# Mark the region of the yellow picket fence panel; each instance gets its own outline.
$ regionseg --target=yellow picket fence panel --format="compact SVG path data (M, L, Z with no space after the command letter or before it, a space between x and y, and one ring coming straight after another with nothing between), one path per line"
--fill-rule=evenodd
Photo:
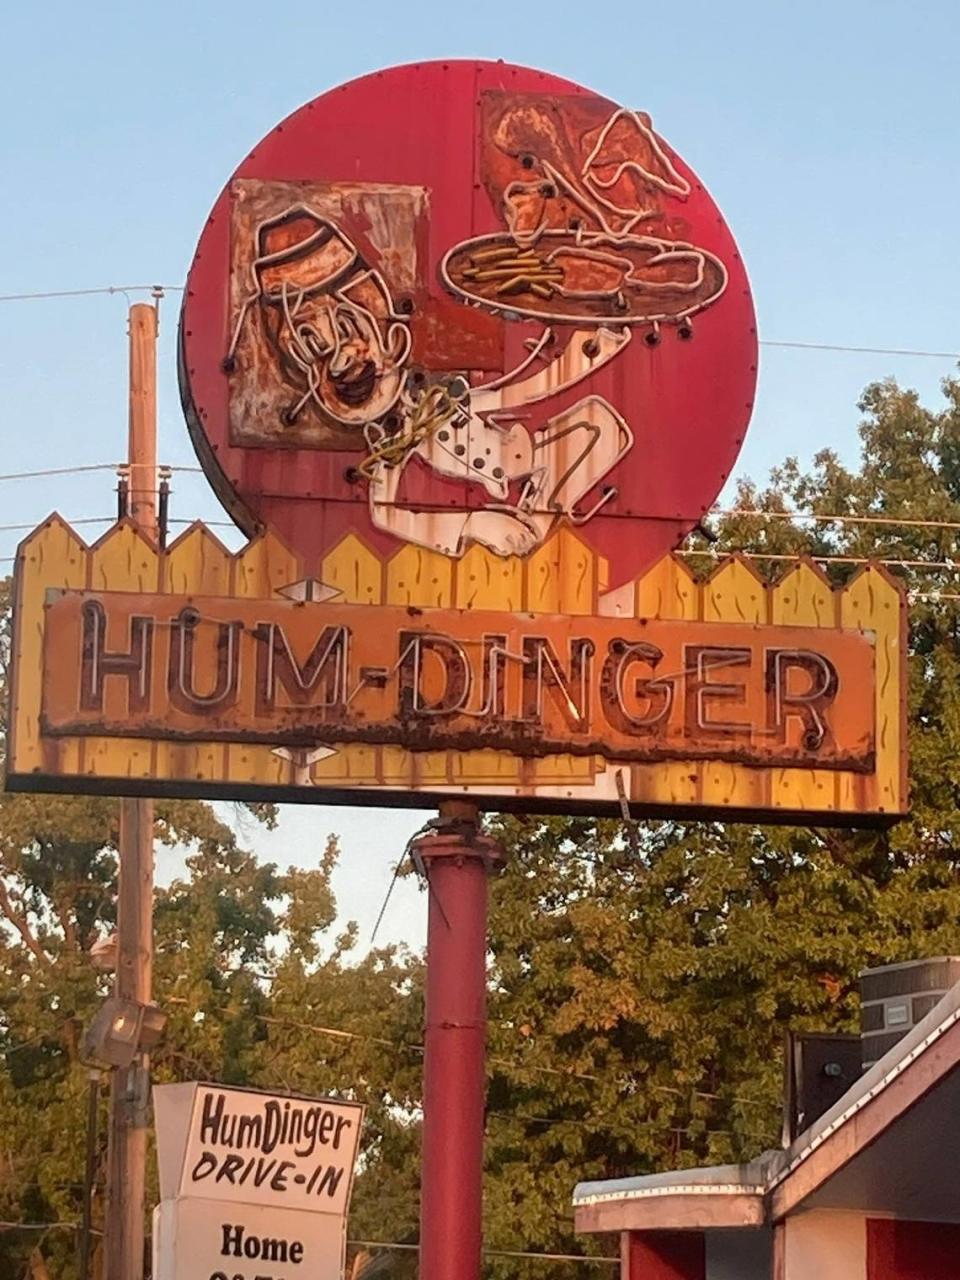
M22 543L17 562L17 626L13 644L19 694L11 727L11 761L16 774L47 772L107 781L161 776L175 782L276 788L294 784L340 789L363 787L579 799L600 798L612 804L621 796L649 811L694 806L721 812L902 812L906 793L901 735L904 691L900 677L904 643L902 594L895 581L879 567L866 567L844 588L835 590L812 562L800 562L771 587L742 555L725 559L706 580L698 580L678 556L666 556L633 582L607 592L607 566L571 528L561 528L527 558L497 556L477 545L457 560L410 544L384 556L351 533L314 566L306 566L273 535L260 536L232 554L203 525L193 525L162 553L128 521L121 522L90 547L60 518L52 516ZM50 589L78 589L273 600L307 578L319 583L325 597L340 603L556 614L577 618L598 615L640 619L857 629L875 639L877 777L851 771L676 760L628 765L565 754L522 760L498 750L413 752L390 746L317 744L319 759L306 761L303 752L255 744L171 743L117 737L43 738L40 732L45 592ZM683 672L663 672L679 684Z

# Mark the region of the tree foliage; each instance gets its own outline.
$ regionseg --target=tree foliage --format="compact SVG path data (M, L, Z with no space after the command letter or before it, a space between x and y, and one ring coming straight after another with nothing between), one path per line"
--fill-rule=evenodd
M605 1246L575 1240L569 1204L576 1181L750 1157L778 1141L781 1043L785 1028L854 1028L857 972L865 965L960 950L958 791L960 787L960 553L960 382L950 379L937 410L890 381L870 386L862 397L862 463L853 470L824 450L807 471L789 459L764 486L741 483L737 507L763 514L720 519L718 550L835 557L826 570L840 583L868 556L889 560L912 593L910 649L911 817L888 832L688 823L496 818L489 823L510 856L492 891L486 1202L488 1244L499 1248L562 1251ZM338 849L332 837L317 869L279 869L248 852L257 824L275 815L176 801L156 809L160 858L186 853L183 873L157 893L155 991L171 1020L153 1069L158 1080L207 1079L361 1098L368 1106L364 1151L350 1228L356 1239L416 1241L422 1009L422 960L393 947L362 953L353 927L339 919L330 884ZM3 796L0 813L0 1221L76 1223L80 1215L86 1076L78 1054L79 1033L108 987L89 961L90 945L114 928L117 805L104 799ZM22 1272L38 1233L0 1233L0 1274ZM73 1276L74 1233L49 1230L40 1245L60 1277ZM527 1275L522 1262L493 1263L497 1275ZM714 552L704 543L695 564L708 573ZM410 1259L398 1254L393 1273L410 1273Z
M837 584L850 578L865 557L887 559L911 593L910 680L911 817L888 832L758 827L709 823L647 823L627 838L621 823L500 819L494 824L511 853L508 869L496 887L493 920L495 1044L522 1048L524 1062L567 1072L561 1078L493 1068L490 1108L507 1117L490 1125L490 1214L493 1227L540 1247L570 1244L569 1190L577 1180L748 1158L779 1142L782 1042L784 1029L856 1029L858 972L866 966L960 949L958 794L960 783L960 555L960 381L944 383L945 406L934 412L893 382L874 384L862 396L861 467L848 470L829 449L817 454L809 472L788 459L765 488L742 482L735 508L765 514L722 518L718 544L698 558L698 568L709 573L713 555L741 547L762 556L828 556L827 570ZM771 559L771 579L784 561Z

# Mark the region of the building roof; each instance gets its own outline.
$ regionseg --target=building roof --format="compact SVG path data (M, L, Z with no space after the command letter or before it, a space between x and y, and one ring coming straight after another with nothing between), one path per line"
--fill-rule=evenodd
M960 1215L960 1190L947 1202L938 1199L933 1164L938 1146L956 1150L952 1143L937 1143L935 1135L955 1125L960 1142L960 1110L951 1103L960 1087L960 983L832 1106L785 1150L767 1152L747 1164L717 1166L577 1185L573 1199L578 1231L747 1227L777 1220L811 1198L840 1207L854 1207L850 1200L874 1200L858 1207L880 1209L911 1193L910 1162L918 1150L917 1136L926 1124L923 1155L916 1171L916 1196L927 1186L938 1217ZM949 1106L944 1091L951 1076L954 1080ZM907 1114L926 1098L926 1104L906 1121Z

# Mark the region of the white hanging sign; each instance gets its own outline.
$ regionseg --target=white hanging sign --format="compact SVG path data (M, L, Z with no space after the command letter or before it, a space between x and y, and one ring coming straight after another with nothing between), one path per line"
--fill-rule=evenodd
M330 1099L312 1099L200 1084L155 1087L154 1098L162 1199L181 1197L300 1210L345 1218L349 1203L363 1113L361 1104Z
M332 1215L213 1200L180 1198L164 1200L156 1209L153 1218L153 1280L342 1280L345 1248L345 1220Z

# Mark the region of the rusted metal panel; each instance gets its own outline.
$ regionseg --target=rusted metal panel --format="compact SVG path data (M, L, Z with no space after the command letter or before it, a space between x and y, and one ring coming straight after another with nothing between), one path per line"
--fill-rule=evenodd
M481 307L559 324L647 327L647 339L657 336L652 324L685 322L720 298L728 286L729 272L721 258L696 242L689 220L677 214L692 195L692 185L656 134L646 113L614 108L598 98L486 90L481 99L481 173L492 204L499 211L505 229L452 246L441 263L442 278L456 295ZM689 339L693 327L681 330Z
M64 592L47 604L41 733L60 736L117 735L173 740L254 742L293 746L363 742L424 751L494 749L529 758L560 753L628 762L684 759L873 772L875 761L872 641L863 632L720 624L382 606L372 627L368 607L331 602L300 604L101 592Z
M423 292L425 224L427 193L423 188L404 186L276 182L238 179L231 185L231 315L236 318L227 353L231 386L229 436L238 447L308 448L338 452L365 453L364 425L387 415L397 402L412 344L409 324L416 296ZM321 370L314 355L321 345L333 354ZM362 346L369 357L351 364L347 352Z
M479 546L507 560L530 558L560 529L574 529L608 565L610 587L621 586L661 557L704 515L730 472L751 413L756 375L756 337L749 285L733 239L708 193L641 112L624 109L559 78L500 63L449 62L396 68L350 83L310 103L269 134L234 174L207 221L190 274L181 323L181 389L197 452L221 499L247 533L269 527L305 559L321 559L348 534L361 537L383 558L410 544L457 561Z
M647 235L609 237L600 232L588 238L563 228L543 230L535 249L518 249L511 236L498 233L476 238L457 247L444 259L443 272L453 291L470 303L561 324L645 325L688 319L718 298L726 286L726 271L719 259L689 243Z
M871 567L836 592L805 563L770 589L742 557L724 562L702 583L670 557L628 589L604 590L602 564L573 531L561 530L527 561L511 563L480 547L460 561L410 545L385 560L352 534L311 568L269 534L232 556L199 525L162 552L121 524L90 549L56 517L28 537L18 556L8 786L18 788L424 805L453 793L508 810L653 814L854 823L887 822L906 810L903 594L882 570ZM316 647L340 627L349 632L346 649Z

